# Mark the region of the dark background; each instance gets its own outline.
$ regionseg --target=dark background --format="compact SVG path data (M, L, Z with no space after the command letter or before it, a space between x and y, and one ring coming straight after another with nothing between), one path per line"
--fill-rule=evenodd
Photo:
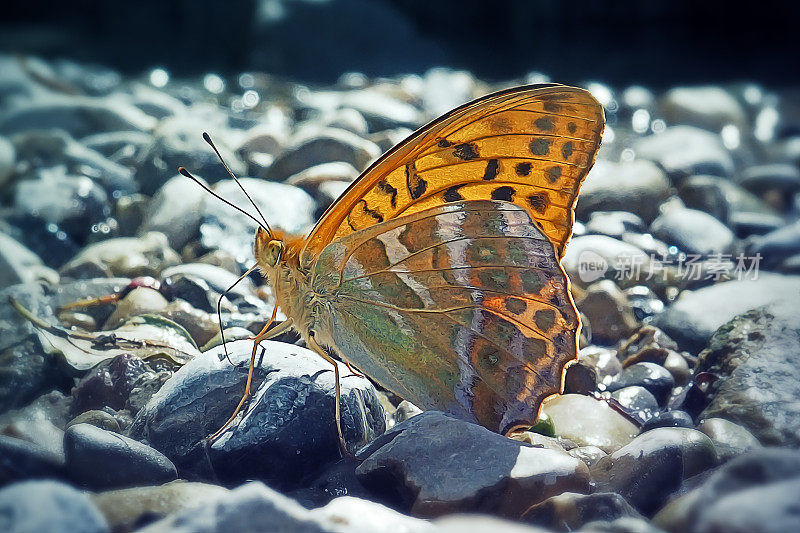
M758 80L774 86L795 85L800 77L800 48L797 37L800 3L765 0L745 3L689 0L514 0L496 1L404 0L189 0L142 2L101 0L2 2L0 9L0 50L93 62L134 73L159 65L179 75L212 72L227 74L253 69L310 81L329 82L348 70L377 75L419 72L438 65L467 69L479 76L491 79L518 77L535 69L566 83L590 79L617 84L643 83L658 87L686 83Z

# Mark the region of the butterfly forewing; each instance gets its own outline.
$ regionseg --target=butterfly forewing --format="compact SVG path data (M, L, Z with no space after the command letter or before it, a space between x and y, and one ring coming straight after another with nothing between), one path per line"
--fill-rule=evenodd
M312 287L326 312L315 330L316 339L345 355L372 379L423 408L443 410L501 432L535 421L542 398L559 391L564 365L575 357L578 322L565 275L558 262L554 245L536 224L527 210L507 201L470 200L442 205L380 223L338 239L324 249L314 265Z
M590 94L582 89L553 85L521 87L493 94L456 109L420 130L374 163L326 213L307 241L304 259L309 264L327 243L399 216L419 212L444 203L468 200L501 200L515 203L528 212L534 223L554 245L559 258L571 233L574 207L580 185L593 162L603 128L603 109Z

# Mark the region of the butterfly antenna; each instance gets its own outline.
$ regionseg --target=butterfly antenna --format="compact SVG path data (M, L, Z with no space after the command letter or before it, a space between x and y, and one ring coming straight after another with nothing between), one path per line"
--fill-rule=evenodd
M239 283L259 266L257 264L250 268L243 274L229 287L221 294L217 301L217 311L222 343L225 355L225 357L232 366L235 366L231 360L228 353L226 343L223 324L221 316L221 306L222 300L226 295L229 292Z
M191 179L207 192L221 201L226 204L252 219L259 226L271 234L269 227L265 227L264 224L252 215L229 201L223 198L194 176L187 170L183 167L179 167L178 172L182 175Z
M263 214L258 206L247 192L239 180L232 172L224 160L221 154L215 145L207 132L203 132L202 137L212 148L227 172L236 183L256 210L266 226L268 232L271 238L272 234L271 229Z

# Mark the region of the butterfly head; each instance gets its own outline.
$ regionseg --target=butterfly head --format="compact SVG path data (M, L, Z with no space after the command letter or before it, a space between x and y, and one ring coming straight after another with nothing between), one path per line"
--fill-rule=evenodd
M281 239L276 238L263 228L259 227L256 234L254 248L254 254L257 262L263 271L274 269L283 256L284 248L284 244Z

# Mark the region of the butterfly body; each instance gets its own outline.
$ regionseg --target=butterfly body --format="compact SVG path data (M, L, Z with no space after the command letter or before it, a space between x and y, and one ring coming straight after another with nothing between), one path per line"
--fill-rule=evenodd
M301 239L263 228L257 231L254 250L258 266L273 287L277 303L310 347L330 361L331 351L386 388L425 409L439 409L502 433L535 423L542 400L560 391L565 367L577 357L577 339L580 323L560 261L571 233L578 190L595 157L603 127L603 108L584 90L556 85L518 87L476 100L446 114L409 137L370 166L324 214L309 236Z

